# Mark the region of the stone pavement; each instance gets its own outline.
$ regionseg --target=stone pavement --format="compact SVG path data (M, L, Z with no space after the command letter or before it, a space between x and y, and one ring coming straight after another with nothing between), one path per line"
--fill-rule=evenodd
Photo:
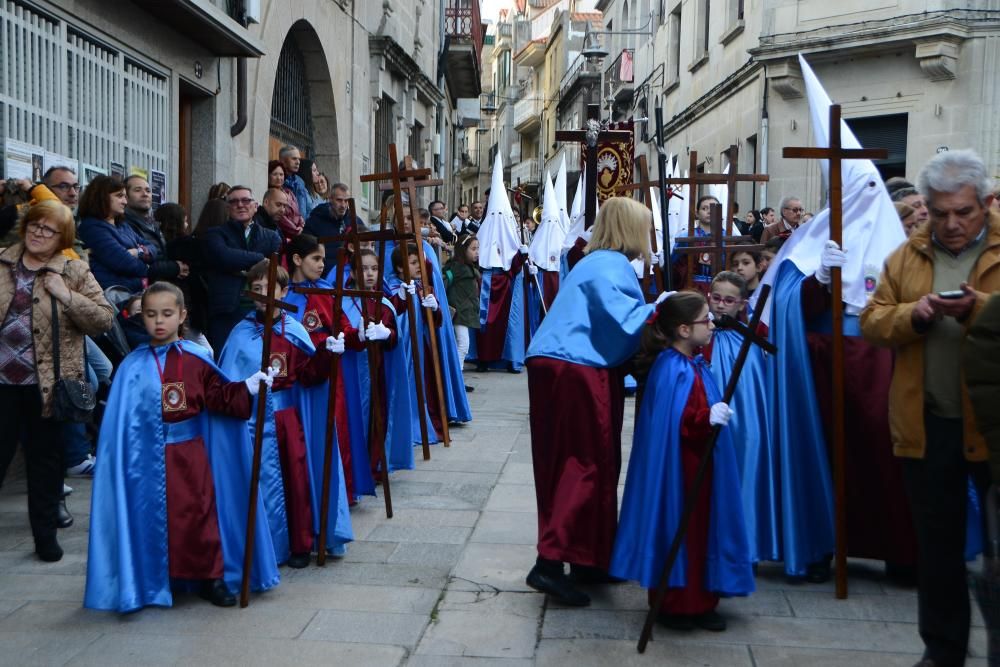
M593 605L585 609L562 608L524 586L524 578L535 557L535 518L525 375L469 373L468 381L478 388L470 397L476 421L453 429L452 448L433 447L431 460L393 476L394 519L386 520L381 500L365 499L352 513L356 538L345 559L302 570L282 569L283 583L272 592L252 598L249 609L217 609L193 596L178 597L172 609L149 608L124 617L81 608L84 585L90 482L76 479L70 502L77 523L59 535L67 554L59 564L44 564L33 558L22 480L13 480L0 491L0 665L291 664L411 665L415 667L557 665L811 665L911 665L919 659L915 594L886 584L876 564L852 561L849 601L835 601L831 585L788 585L775 568L762 567L757 592L749 598L723 601L720 610L730 621L725 633L657 631L644 657L634 651L646 604L645 592L633 584L592 588ZM983 656L986 635L977 613L972 638L973 654ZM630 399L625 430L632 423ZM985 659L971 659L969 665L985 665Z

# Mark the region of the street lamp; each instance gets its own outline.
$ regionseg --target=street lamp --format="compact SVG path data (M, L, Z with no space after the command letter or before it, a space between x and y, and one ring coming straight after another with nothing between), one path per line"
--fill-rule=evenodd
M601 103L602 111L606 102L604 98L605 86L605 70L602 62L608 57L609 53L601 44L600 35L636 35L653 36L652 28L647 29L652 21L652 15L644 25L634 30L616 31L602 31L596 32L592 30L591 21L586 23L584 40L581 53L588 62L600 69Z

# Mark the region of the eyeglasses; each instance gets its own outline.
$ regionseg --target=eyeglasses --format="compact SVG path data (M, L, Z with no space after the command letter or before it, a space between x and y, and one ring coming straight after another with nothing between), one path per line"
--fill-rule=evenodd
M714 321L715 318L713 313L709 312L706 318L700 320L692 321L690 325L704 324L708 324Z
M729 306L742 302L742 298L730 296L723 296L714 292L710 294L710 300L714 303L718 304L720 303Z
M49 186L52 189L58 190L64 192L71 190L78 193L81 189L80 183L60 183Z
M247 206L251 205L255 199L243 197L245 198L238 198L228 199L227 202L230 206Z
M805 209L801 207L784 207L783 210L787 210L800 213L805 212Z
M33 223L28 224L26 227L27 232L46 239L52 238L57 232L57 230L39 223Z

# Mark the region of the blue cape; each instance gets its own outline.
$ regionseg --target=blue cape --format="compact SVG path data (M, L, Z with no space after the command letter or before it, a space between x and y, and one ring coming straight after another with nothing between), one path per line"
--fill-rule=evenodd
M775 357L767 355L758 347L752 345L731 403L734 414L728 425L735 447L736 460L741 480L744 517L747 528L752 561L781 561L780 524L780 473L766 398L770 395L767 387ZM742 342L742 336L732 330L716 329L714 334L711 369L714 380L720 388L727 384Z
M172 606L168 560L165 447L169 441L186 440L201 434L212 471L224 566L224 580L231 591L238 590L241 580L252 456L250 440L243 421L206 412L176 425L166 426L162 420L161 389L157 367L147 344L130 353L119 367L107 403L98 442L100 456L94 472L86 584L84 607L129 612L148 605ZM263 505L259 497L251 584L255 591L275 587L280 581ZM217 369L207 350L191 342L183 341L159 348L163 355L173 345ZM184 432L184 437L168 437L168 427Z
M440 308L442 323L437 330L438 345L441 364L444 400L449 421L468 422L472 419L465 388L445 285L436 253L425 240L423 243L424 253L432 268L433 291ZM389 241L386 245L384 259L384 288L388 295L392 295L398 287L401 281L391 264L391 255L396 243ZM400 313L398 317L405 318L405 313ZM426 338L426 330L421 329ZM401 336L400 345L405 340Z
M636 425L617 534L609 572L615 576L639 581L642 586L651 589L657 586L672 539L679 525L684 501L684 480L680 452L680 437L682 416L690 395L696 372L702 377L709 406L721 400L721 395L701 356L692 361L676 350L668 349L659 355L651 369ZM724 596L747 595L755 588L739 489L739 479L732 439L728 429L723 427L714 451L705 590ZM669 580L670 587L685 587L687 580L686 543L682 545Z
M500 361L488 362L488 367L501 369L506 367L509 362L516 371L523 367L525 358L525 343L524 318L525 314L523 280L523 271L519 271L512 276L511 285L511 303L504 338L504 343ZM495 276L507 273L501 269L483 269L480 296L480 335L488 330L487 321L490 303L491 284ZM478 356L470 344L469 359L476 360Z
M770 335L779 352L770 368L769 395L767 402L771 406L774 451L781 454L777 464L780 498L778 532L770 539L779 549L787 575L804 576L808 564L824 559L834 551L834 513L831 474L822 419L818 409L801 301L801 285L805 277L792 262L783 262L779 267L774 289Z
M381 346L383 369L387 396L383 397L387 407L387 420L385 438L386 453L389 470L413 469L414 461L410 398L412 385L407 385L404 350L410 342L401 338L397 331L397 346L391 350ZM371 406L370 375L367 351L355 352L349 350L343 355L345 382L349 376L357 390L360 402L359 406L366 442L370 427ZM353 298L344 301L344 311L356 328L362 325L358 299ZM383 297L382 303L395 313L392 303Z
M306 443L307 464L310 474L310 493L315 535L319 533L320 501L325 444L325 417L327 410L328 382L306 389L297 384L283 392L288 398L276 399L274 394L267 392L263 438L261 477L261 492L267 512L278 563L284 562L291 555L274 414L278 401L290 400L298 408ZM256 320L256 313L250 312L232 331L222 352L220 364L224 370L238 376L248 376L260 368L263 328ZM353 540L342 462L336 440L333 445L334 463L329 502L328 548L334 548ZM311 356L315 351L305 328L291 317L285 315L273 325L275 335L280 335L283 328L286 339ZM249 433L254 434L256 409L248 424Z
M357 375L356 369L347 367L352 363L346 352L341 358L340 372L344 374L345 403L348 413L348 428L350 436L351 463L354 485L354 492L358 495L375 495L375 484L368 461L367 434L360 412L359 388L351 379ZM290 289L284 300L294 305L299 309L290 315L300 323L305 313L305 308L309 296ZM316 281L304 281L295 285L309 288L332 289L332 284L323 279ZM327 402L314 408L324 417L328 407L328 393L322 398ZM329 382L320 385L328 390ZM346 309L347 303L346 299L341 305ZM316 392L317 398L323 392Z
M541 285L541 279L537 282L532 277L529 281L528 308L528 316L531 336L533 337L539 327L544 315L543 306L543 288L539 289ZM542 274L540 269L536 277Z
M565 278L548 314L542 322L527 351L527 357L544 356L593 367L606 368L620 366L636 352L645 322L654 309L654 305L646 303L634 270L625 256L617 251L601 250L587 254Z

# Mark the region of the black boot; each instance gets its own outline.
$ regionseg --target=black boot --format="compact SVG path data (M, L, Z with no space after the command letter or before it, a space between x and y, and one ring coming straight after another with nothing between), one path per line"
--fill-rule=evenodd
M63 550L60 546L54 534L50 536L40 537L35 536L35 551L40 560L47 562L58 562L63 556Z
M589 596L577 589L565 574L561 563L538 558L535 565L529 573L526 579L527 585L550 596L558 602L568 606L582 607L590 604Z
M302 569L308 566L310 562L310 553L301 553L299 554L292 554L287 562L288 567L295 569Z
M613 584L622 583L624 580L611 575L605 570L596 567L570 564L570 579L576 583L581 584Z
M236 605L236 598L221 579L204 580L199 592L199 596L216 606L223 607L230 607Z
M807 564L807 568L805 580L811 583L819 584L828 582L831 577L831 566L829 558L813 563Z

